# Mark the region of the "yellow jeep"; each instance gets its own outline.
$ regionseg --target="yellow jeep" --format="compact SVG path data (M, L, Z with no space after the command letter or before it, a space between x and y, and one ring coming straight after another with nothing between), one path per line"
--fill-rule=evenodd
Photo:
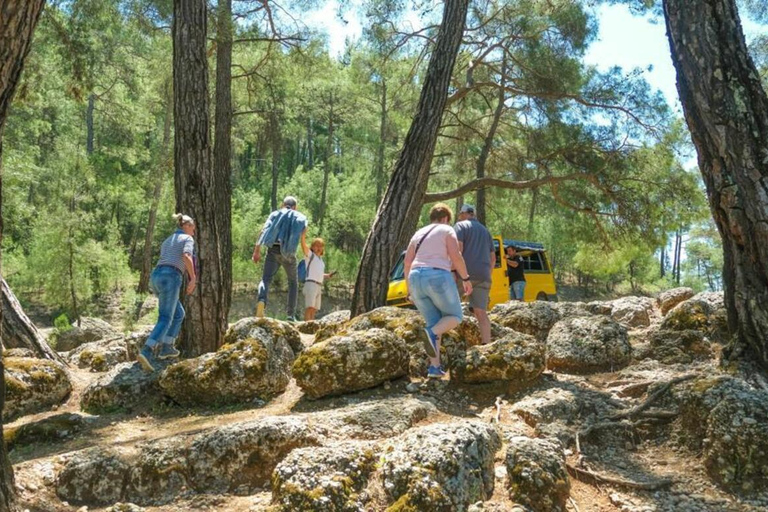
M502 247L515 246L519 255L523 257L526 282L524 300L529 302L534 300L557 301L557 293L552 268L543 245L539 243L513 240L504 240L498 235L494 240L496 255L496 265L492 272L492 282L488 310L497 304L509 301L509 281L507 275L507 265L505 255ZM387 305L402 307L414 307L407 297L406 285L404 279L404 262L405 252L403 252L391 271L387 300Z

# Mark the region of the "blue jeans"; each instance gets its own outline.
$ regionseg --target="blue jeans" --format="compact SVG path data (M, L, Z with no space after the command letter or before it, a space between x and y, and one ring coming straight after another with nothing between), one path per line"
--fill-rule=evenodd
M515 300L524 301L524 292L526 284L526 281L516 281L510 284L509 291L509 296L510 300Z
M297 262L295 254L287 255L282 254L279 245L273 245L267 252L264 265L262 279L259 284L257 301L267 303L267 298L271 282L278 269L282 266L285 270L288 282L288 294L287 315L290 317L295 317L297 304L298 290L298 285Z
M428 328L433 329L444 317L454 317L457 324L461 322L463 315L459 294L451 272L442 269L418 267L411 270L409 277L409 291L411 299L424 318Z
M161 343L172 344L178 335L185 315L184 309L179 298L180 291L183 281L181 272L173 268L165 266L155 267L150 277L152 287L158 297L159 305L158 321L148 337L146 344L151 347Z

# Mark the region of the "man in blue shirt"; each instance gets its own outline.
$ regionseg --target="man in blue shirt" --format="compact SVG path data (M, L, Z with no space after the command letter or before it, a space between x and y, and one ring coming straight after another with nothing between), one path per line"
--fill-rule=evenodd
M487 312L489 301L493 268L496 262L496 254L493 239L486 227L475 218L475 209L473 205L465 204L461 207L458 217L459 222L454 226L459 244L472 285L472 292L468 298L469 304L472 309L473 315L477 318L483 344L490 344L491 332L491 325Z
M262 279L259 285L256 312L256 317L263 317L270 284L280 265L285 269L288 282L288 298L287 313L289 321L295 321L298 292L298 283L296 250L300 242L302 250L306 249L306 238L307 218L296 210L298 201L292 196L287 196L284 200L280 209L272 212L267 220L255 246L252 259L257 264L261 258L261 245L268 247L264 265Z

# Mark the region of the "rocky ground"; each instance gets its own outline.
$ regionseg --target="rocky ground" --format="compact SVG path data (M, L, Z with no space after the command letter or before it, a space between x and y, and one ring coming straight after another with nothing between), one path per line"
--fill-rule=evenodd
M349 321L347 312L333 313L316 322L293 325L268 319L243 318L232 326L220 351L165 366L148 375L133 362L147 329L125 336L95 320L67 337L62 355L68 366L35 359L20 350L6 352L7 407L13 421L4 426L22 508L32 511L108 510L345 511L747 511L768 509L768 385L761 375L723 369L718 360L726 329L722 295L675 289L655 299L636 297L593 303L506 303L492 310L493 343L481 347L476 323L471 318L444 338L443 360L452 377L441 381L426 381L420 317L413 311L382 308Z

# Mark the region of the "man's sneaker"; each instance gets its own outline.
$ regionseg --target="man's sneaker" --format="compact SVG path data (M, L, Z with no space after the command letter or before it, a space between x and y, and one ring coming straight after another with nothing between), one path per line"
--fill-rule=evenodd
M153 349L149 346L145 345L141 350L138 356L138 361L144 369L149 372L154 372L155 369L152 364L154 357Z
M291 322L294 323L298 321L296 317L294 316L288 316L286 320L287 322Z
M437 336L428 327L423 330L425 336L423 340L424 347L427 354L431 359L437 357Z
M427 374L428 378L438 379L443 378L446 374L446 372L440 367L433 366L429 365Z
M166 343L162 343L157 353L157 358L163 360L169 359L176 358L180 356L180 352L171 344Z
M258 301L257 304L256 308L255 315L257 318L264 318L265 304L263 301Z

